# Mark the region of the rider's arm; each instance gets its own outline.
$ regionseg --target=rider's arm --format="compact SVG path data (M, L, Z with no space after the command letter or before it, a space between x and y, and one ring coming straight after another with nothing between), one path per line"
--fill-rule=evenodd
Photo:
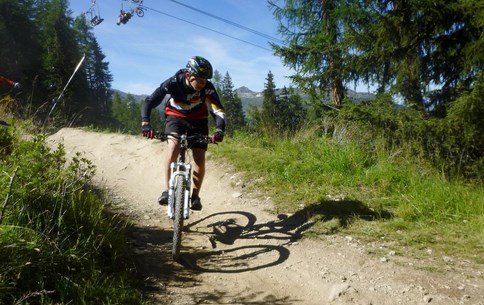
M205 89L206 96L205 97L210 112L215 121L216 127L219 131L225 132L226 124L226 120L225 111L223 106L220 101L218 94L213 86L209 86L209 87Z
M160 105L163 100L163 98L167 95L169 91L168 88L168 84L170 80L166 80L168 81L163 82L152 94L147 97L146 98L141 109L141 112L142 124L147 122L148 123L150 122L151 110L156 107Z

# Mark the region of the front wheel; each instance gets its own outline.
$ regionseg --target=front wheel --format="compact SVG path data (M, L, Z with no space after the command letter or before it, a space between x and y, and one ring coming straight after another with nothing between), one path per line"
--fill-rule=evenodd
M140 8L138 8L135 10L136 14L140 17L143 17L144 15L144 10Z
M174 212L173 235L172 256L175 261L179 258L181 244L183 224L183 219L184 199L186 186L186 182L184 176L180 175L176 177L174 189L174 205L175 207Z

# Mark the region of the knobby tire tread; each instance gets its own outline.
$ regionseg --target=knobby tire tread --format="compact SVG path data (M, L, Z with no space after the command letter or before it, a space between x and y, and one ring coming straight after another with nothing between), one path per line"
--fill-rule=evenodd
M175 211L173 227L173 236L172 255L174 260L178 260L180 252L181 242L182 238L183 220L183 208L186 185L185 180L183 176L177 176L175 183L175 191L174 189L175 197L174 199Z

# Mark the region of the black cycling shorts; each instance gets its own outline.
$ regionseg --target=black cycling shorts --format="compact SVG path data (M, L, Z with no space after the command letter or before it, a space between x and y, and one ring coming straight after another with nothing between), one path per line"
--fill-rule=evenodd
M193 135L201 135L208 136L208 119L196 120L188 120L180 118L173 116L167 116L165 123L165 134L174 134L181 135L186 133L188 136ZM189 142L189 148L201 148L206 150L208 145L195 142L193 143Z

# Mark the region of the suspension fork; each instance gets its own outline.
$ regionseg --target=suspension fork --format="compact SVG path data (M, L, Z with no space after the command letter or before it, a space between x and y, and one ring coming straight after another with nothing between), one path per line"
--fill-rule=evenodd
M176 178L180 175L184 177L185 184L183 210L183 215L184 219L188 219L189 215L189 205L191 185L191 171L192 167L191 164L186 164L185 159L187 147L186 135L182 135L180 141L180 150L179 155L178 162L172 162L170 165L170 174L168 196L168 207L167 212L170 219L174 219L174 213L175 209L174 202L174 198L175 190L174 190Z
M168 207L167 212L170 219L174 219L174 212L175 208L174 204L175 184L176 178L182 175L185 182L183 215L184 219L188 219L189 215L189 204L191 184L191 164L187 164L176 162L172 162L170 166L171 173L170 175L168 195Z

